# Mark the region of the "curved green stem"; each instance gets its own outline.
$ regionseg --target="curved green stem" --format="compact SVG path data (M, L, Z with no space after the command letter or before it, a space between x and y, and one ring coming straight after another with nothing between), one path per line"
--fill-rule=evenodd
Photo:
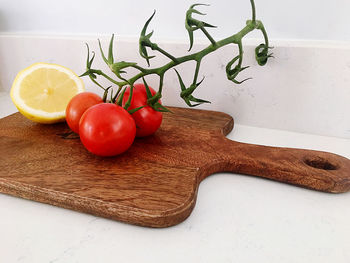
M133 84L130 84L130 91L128 99L125 104L124 107L124 109L128 110L129 106L130 107L133 94L133 90L134 88Z
M161 96L162 93L163 83L164 78L164 74L163 74L159 76L160 78L159 83L159 87L158 92Z
M137 65L134 65L130 66L142 72L147 72L148 70L149 69L145 69Z
M199 72L201 61L200 59L199 61L197 61L195 72L193 81L193 85L196 85Z
M269 46L269 42L267 33L264 26L260 21L257 28L258 29L262 32L264 38L265 44L268 48Z
M113 98L112 99L113 104L114 103L118 97L119 94L123 87L124 86L119 86L117 91Z
M244 54L242 43L240 40L237 44L239 49L239 57L238 66L241 68L243 60L243 52Z
M160 48L157 44L152 44L151 47L152 50L156 50L158 51L167 57L176 62L177 59L173 56L164 50Z
M201 30L206 36L210 41L212 44L213 45L217 44L216 43L215 41L204 27L199 28L201 29Z
M113 79L106 74L101 71L102 70L97 70L91 69L91 72L96 74L102 76L113 83L119 86L122 84L123 84L123 82L119 82Z
M256 12L254 0L250 0L252 11L252 20L254 24L256 20Z

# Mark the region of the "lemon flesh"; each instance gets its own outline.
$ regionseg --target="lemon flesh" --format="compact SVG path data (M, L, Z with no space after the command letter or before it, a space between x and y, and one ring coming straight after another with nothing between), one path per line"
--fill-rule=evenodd
M19 111L27 118L40 123L55 123L65 120L65 110L72 97L85 90L82 80L71 70L60 65L44 63L36 63L18 73L13 83L10 94L13 102Z

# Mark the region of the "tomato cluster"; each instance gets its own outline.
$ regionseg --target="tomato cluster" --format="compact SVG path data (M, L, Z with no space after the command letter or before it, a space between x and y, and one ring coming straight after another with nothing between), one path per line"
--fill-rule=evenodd
M126 151L132 144L136 136L137 137L149 136L156 132L160 126L162 121L162 113L157 111L147 104L147 93L144 84L135 84L133 90L130 106L126 109L123 108L127 102L130 95L130 86L125 91L122 100L122 106L112 103L103 102L102 98L95 93L87 92L80 93L71 99L66 109L66 120L69 127L75 132L79 134L82 143L89 152L101 156L112 156L120 154ZM149 88L152 96L156 93L150 86ZM131 114L128 111L142 107Z

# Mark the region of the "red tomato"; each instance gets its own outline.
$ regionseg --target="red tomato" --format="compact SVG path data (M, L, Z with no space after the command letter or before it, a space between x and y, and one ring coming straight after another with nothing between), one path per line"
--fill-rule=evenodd
M79 126L80 137L81 141L87 150L99 156L112 156L120 154L126 151L132 144L134 140L136 132L135 122L129 113L123 108L115 104L109 103L102 103L91 107L82 115Z
M66 121L71 130L77 133L79 133L79 122L81 117L86 110L92 106L103 102L102 98L97 95L97 94L90 92L83 92L78 94L72 98L67 106L66 111Z
M155 133L160 126L162 121L162 113L154 110L153 108L147 105L147 95L145 87L143 84L134 84L133 94L130 106L128 109L129 110L146 105L145 107L139 110L132 114L133 119L135 120L136 128L136 136L139 137L147 136ZM129 97L130 91L130 87L128 87L124 95L123 102L123 107L127 101ZM149 88L153 96L156 92L150 87Z

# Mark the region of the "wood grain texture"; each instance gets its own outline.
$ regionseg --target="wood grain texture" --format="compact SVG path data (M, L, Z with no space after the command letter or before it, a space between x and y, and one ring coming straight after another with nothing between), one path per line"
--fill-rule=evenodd
M0 120L0 192L12 195L138 225L154 227L166 227L180 223L189 216L195 204L199 183L206 177L217 172L226 171L262 177L321 191L338 193L350 190L350 159L330 153L307 150L263 146L241 143L229 140L225 136L233 129L233 119L229 115L217 112L176 108L171 108L174 114L165 114L163 123L159 131L153 136L136 140L131 148L125 153L117 157L105 158L95 156L86 151L78 139L63 139L62 135L70 131L65 123L50 125L35 124L17 113Z

